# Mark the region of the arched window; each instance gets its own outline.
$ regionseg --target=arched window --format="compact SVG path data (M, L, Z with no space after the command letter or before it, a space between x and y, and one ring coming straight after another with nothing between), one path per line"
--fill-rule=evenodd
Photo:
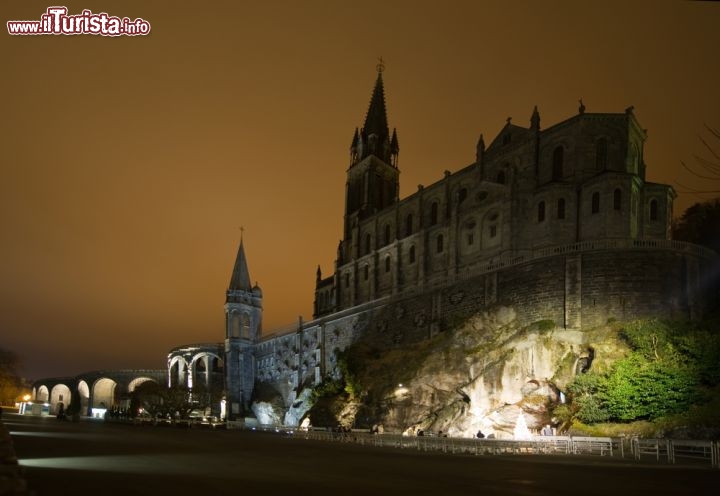
M364 268L364 279L367 280L369 279L369 265L365 265Z
M482 228L483 235L482 236L481 241L483 245L487 245L487 242L491 239L496 238L498 232L499 216L497 212L490 213L484 218Z
M384 244L386 245L390 243L391 239L391 229L389 224L386 224L384 230Z
M540 201L538 205L538 213L537 211L538 222L543 222L545 219L545 203L544 201Z
M621 189L618 188L614 190L613 197L613 206L614 210L621 210L622 206L622 194Z
M345 275L345 287L348 288L349 288L350 284L350 275L351 274L347 273Z
M460 204L464 202L467 197L467 189L465 188L461 188L458 193L458 204Z
M594 214L598 213L600 209L600 196L598 192L596 192L592 194L591 205L591 213Z
M415 262L416 256L415 251L415 247L416 246L412 245L409 250L409 263L411 264Z
M370 234L366 234L365 241L365 254L369 254L371 250L371 236Z
M599 170L604 170L607 165L607 140L604 138L602 138L597 141L596 146L596 168Z
M390 272L391 264L391 258L389 255L385 257L385 273Z
M557 204L557 218L560 219L564 219L565 217L565 202L564 198L559 198Z
M241 337L245 339L250 339L250 316L246 313L241 314Z
M563 173L564 151L563 146L559 146L554 149L553 156L552 181L557 181L562 179L564 175Z
M657 221L658 219L658 203L656 199L652 199L650 202L650 220L653 221Z
M437 237L437 253L442 253L444 248L444 239L442 234L439 234Z
M505 184L506 180L505 172L503 171L499 171L497 175L497 183L501 184Z
M430 225L434 225L438 223L438 209L439 207L437 202L433 202L431 206Z
M413 232L413 216L412 214L408 214L406 218L405 227L405 232L406 236L410 236Z
M233 311L229 316L230 320L230 337L234 337L239 338L240 336L240 330L241 326L240 315L236 312Z

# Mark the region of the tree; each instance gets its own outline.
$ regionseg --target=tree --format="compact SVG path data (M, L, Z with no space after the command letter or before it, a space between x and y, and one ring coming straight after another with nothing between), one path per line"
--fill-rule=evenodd
M606 373L599 374L591 373L578 375L567 388L572 403L555 408L554 414L568 424L574 419L587 423L595 423L607 420L625 422L637 420L652 420L688 411L692 405L703 405L716 396L720 385L720 338L712 321L706 323L666 322L655 320L643 320L626 323L619 334L632 350L628 355L614 363Z
M672 231L672 235L673 239L689 242L709 247L720 253L720 209L720 197L703 202L695 204L688 208L679 219L673 222Z
M679 220L673 222L673 238L707 246L720 252L720 197L720 139L720 130L705 124L705 137L699 134L698 139L702 143L704 150L703 154L693 154L694 163L691 167L682 160L683 171L691 175L696 184L701 184L701 186L687 186L675 180L679 192L690 194L702 200L689 208L685 212Z
M21 394L22 390L21 380L16 371L18 363L17 356L11 351L0 348L0 405L13 405L16 398Z
M687 186L676 181L676 185L680 187L682 192L692 194L700 198L708 198L703 195L717 195L720 191L720 130L705 124L707 139L699 134L698 138L705 149L704 156L697 154L693 154L695 164L692 166L687 165L684 161L681 161L684 171L688 172L697 180L701 181L702 187Z

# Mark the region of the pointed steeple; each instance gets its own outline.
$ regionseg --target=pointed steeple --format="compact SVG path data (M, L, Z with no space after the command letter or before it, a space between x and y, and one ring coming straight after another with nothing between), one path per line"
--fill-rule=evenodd
M252 289L247 262L245 254L242 233L241 235L241 239L229 287L229 290L241 290L250 292Z
M384 65L381 60L377 67L378 74L363 128L367 136L373 134L377 135L379 140L389 137L384 90L382 75L384 69Z
M533 112L531 118L531 129L535 130L539 130L540 126L540 117L539 112L537 106L534 106Z
M393 166L398 154L397 137L392 144L389 131L382 74L384 70L384 64L381 58L377 66L377 77L363 127L361 128L357 141L354 136L351 148L351 155L352 165L372 155Z

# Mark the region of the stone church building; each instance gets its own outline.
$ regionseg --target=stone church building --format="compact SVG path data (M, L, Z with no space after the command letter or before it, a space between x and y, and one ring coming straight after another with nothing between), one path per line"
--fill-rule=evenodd
M647 181L644 154L646 134L630 107L620 113L589 113L581 102L576 115L544 128L536 107L525 126L508 121L488 145L480 134L475 161L404 198L399 198L399 134L388 126L382 65L380 65L364 123L352 136L347 173L343 229L333 272L324 278L318 266L313 319L288 329L262 333L262 290L251 282L243 241L239 247L225 301L226 326L224 342L181 346L168 353L167 384L225 392L222 415L230 419L255 415L261 423L297 424L307 409L311 388L327 377L338 378L337 354L370 329L378 337L380 346L397 347L424 340L479 312L500 304L513 310L519 325L551 320L557 328L580 330L606 324L609 319L623 320L647 316L695 319L720 299L717 278L718 254L709 249L669 239L674 195L672 187ZM281 401L284 417L271 417L257 406L269 398Z
M669 239L674 193L672 186L648 182L643 154L646 134L630 107L621 113L589 113L581 102L576 115L544 129L536 107L525 127L508 121L488 145L481 134L476 147L476 161L454 172L445 171L444 178L403 199L399 198L398 134L388 126L382 66L380 66L363 126L355 130L349 149L343 229L333 273L324 278L318 266L313 320L279 332L262 335L262 291L251 284L242 240L226 297L225 378L229 417L248 413L260 390L279 396L288 410L281 422L293 425L300 421L310 389L327 377L337 377L336 355L370 327L383 333L386 346L397 346L431 337L459 320L498 303L512 307L521 323L550 320L558 327L576 329L606 324L607 320L654 316L696 318L718 294L717 280L709 291L704 276L718 255L705 248Z

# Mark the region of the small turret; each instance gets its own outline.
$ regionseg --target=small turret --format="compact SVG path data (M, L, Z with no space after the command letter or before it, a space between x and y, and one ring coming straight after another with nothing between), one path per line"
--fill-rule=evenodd
M539 131L540 127L540 117L537 106L534 106L534 107L530 122L531 122L531 129L535 131Z
M482 135L481 133L476 146L476 162L478 165L482 165L485 151L485 144L483 134Z

